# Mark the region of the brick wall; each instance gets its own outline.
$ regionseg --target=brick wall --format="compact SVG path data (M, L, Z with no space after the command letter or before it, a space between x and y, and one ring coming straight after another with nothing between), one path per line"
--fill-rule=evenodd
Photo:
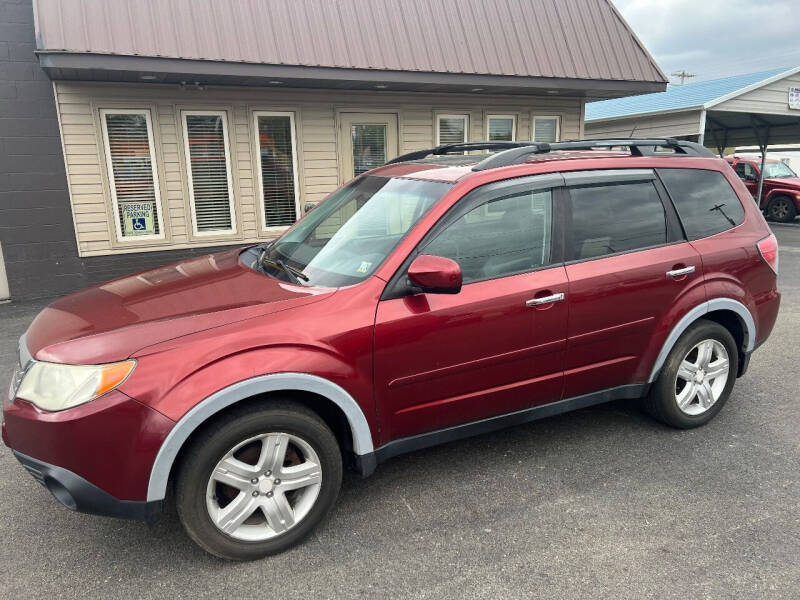
M11 297L15 301L57 296L122 275L223 248L196 248L174 251L128 254L81 259L78 255L60 140L52 83L39 67L34 51L33 9L31 0L0 0L0 236Z
M83 264L78 257L61 148L57 118L51 81L39 67L34 52L34 34L32 5L30 0L0 0L0 235L12 299L51 296L65 293L87 285Z

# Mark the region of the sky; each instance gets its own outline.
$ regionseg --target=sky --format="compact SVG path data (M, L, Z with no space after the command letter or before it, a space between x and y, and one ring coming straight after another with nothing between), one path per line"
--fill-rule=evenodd
M697 75L686 83L778 68L800 66L800 0L611 0L673 83L679 83L678 78L670 76L673 72L685 70Z

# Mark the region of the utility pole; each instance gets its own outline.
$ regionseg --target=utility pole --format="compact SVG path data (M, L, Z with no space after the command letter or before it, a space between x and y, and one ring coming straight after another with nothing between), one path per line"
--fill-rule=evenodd
M674 72L670 75L674 77L679 77L681 81L679 85L684 85L686 78L692 78L696 76L696 74L690 73L685 70L680 71Z

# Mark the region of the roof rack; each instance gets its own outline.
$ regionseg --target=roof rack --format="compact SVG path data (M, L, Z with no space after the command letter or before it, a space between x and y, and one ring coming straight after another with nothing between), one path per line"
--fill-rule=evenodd
M672 148L676 154L685 156L716 157L711 151L698 143L670 138L614 138L550 143L536 142L472 142L441 145L434 148L410 152L397 157L384 164L390 164L418 160L431 156L443 155L482 150L501 150L473 165L473 171L479 171L526 162L527 156L562 150L590 150L603 148L628 147L633 156L648 156L656 153L656 148Z
M441 145L434 148L410 152L397 157L385 163L386 165L422 159L432 155L441 155L461 153L466 151L489 150L505 150L517 148L529 147L531 142L511 142L497 141L495 142L470 142Z
M656 148L672 148L676 154L685 156L706 157L716 157L711 151L698 143L670 138L619 138L560 142L547 144L543 143L532 143L523 147L512 148L490 156L473 166L472 171L479 171L522 163L531 155L563 150L592 150L602 148L629 147L632 156L650 156L656 154Z

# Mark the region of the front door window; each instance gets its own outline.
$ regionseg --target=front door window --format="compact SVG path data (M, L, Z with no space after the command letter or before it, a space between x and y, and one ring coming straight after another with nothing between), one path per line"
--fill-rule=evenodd
M386 162L386 124L352 124L351 129L351 136L353 157L354 177L365 172L382 165Z
M386 113L340 113L339 155L338 155L340 183L344 183L382 165L398 155L398 122L396 114Z
M447 257L456 261L461 268L464 284L531 271L550 264L550 241L552 206L552 190L539 190L496 199L475 208L462 216L424 247L422 253Z

